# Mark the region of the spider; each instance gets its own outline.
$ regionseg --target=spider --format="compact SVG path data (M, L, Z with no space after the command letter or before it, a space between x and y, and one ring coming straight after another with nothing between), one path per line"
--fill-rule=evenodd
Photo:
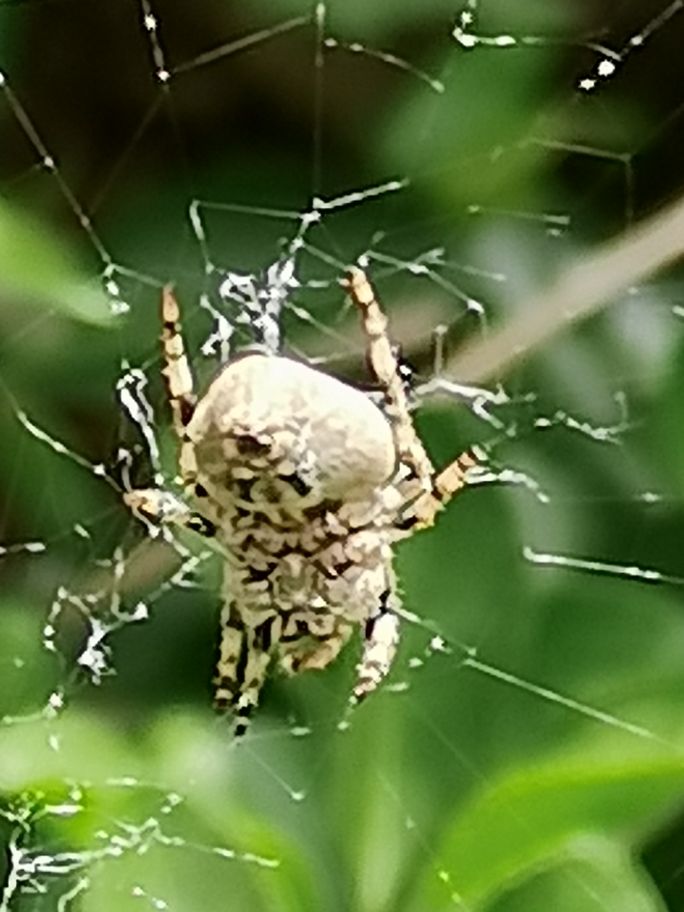
M337 656L356 626L362 630L363 648L350 701L354 706L375 690L390 670L399 638L399 605L392 563L392 544L432 525L439 510L466 485L468 472L479 464L472 451L465 452L437 474L413 425L398 360L387 333L387 321L364 270L354 266L343 283L361 314L370 371L384 398L380 408L366 394L314 368L282 356L248 352L225 366L200 399L196 396L181 329L179 306L170 287L165 287L162 298L164 374L179 448L179 472L186 494L199 509L161 488L128 491L123 498L136 515L148 521L181 524L215 540L225 562L218 657L214 681L216 709L234 713L234 735L244 734L272 661L287 673L326 668Z

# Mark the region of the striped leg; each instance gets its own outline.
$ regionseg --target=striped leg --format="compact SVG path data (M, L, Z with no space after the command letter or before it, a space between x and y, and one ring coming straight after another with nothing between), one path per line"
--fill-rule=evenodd
M400 528L410 530L416 530L432 526L438 512L446 506L452 498L468 484L468 473L483 463L483 455L476 450L468 450L461 454L452 462L439 472L433 482L431 490L422 494L412 503L408 505L406 511L400 521Z
M355 266L349 273L347 286L361 314L368 347L368 358L372 372L384 388L394 429L395 443L399 460L412 471L412 477L399 486L407 501L407 509L400 521L402 528L414 530L432 525L439 510L467 484L467 472L479 464L479 455L470 450L459 456L437 475L414 427L398 365L387 331L388 322L364 271Z
M399 370L399 364L387 332L388 322L365 272L357 267L350 270L346 283L351 295L361 314L363 327L367 341L367 356L370 368L374 376L384 389L387 409L391 418L398 459L410 469L415 491L415 479L419 482L417 492L431 490L434 469L422 443L415 430L409 409L407 396Z
M179 464L181 476L187 490L192 493L196 479L197 467L193 444L186 434L186 428L192 417L197 401L192 373L186 353L180 318L180 307L171 287L167 285L163 288L162 299L162 346L165 365L162 371L166 381L168 396L172 412L174 430L180 443Z
M213 523L198 513L192 510L171 492L158 488L136 489L124 492L123 497L124 502L135 515L147 523L181 526L192 530L205 537L213 537L216 533L216 529Z
M399 641L399 617L386 605L387 597L378 614L367 621L364 636L364 647L361 661L357 668L357 682L352 692L351 703L356 704L360 702L376 689L388 674L395 656Z
M235 737L240 737L245 734L249 726L252 714L258 704L260 693L264 683L271 658L270 652L266 649L261 637L259 629L248 628L246 632L247 646L246 661L244 665L244 672L237 682L238 688L233 703L235 717L234 732Z
M166 380L167 391L173 418L173 426L180 443L179 466L182 479L189 493L194 493L196 477L196 462L193 443L186 435L186 426L193 414L197 399L193 386L193 379L186 353L180 320L180 308L170 286L165 286L162 295L162 342L164 365L162 372ZM158 488L125 491L123 498L127 506L142 520L169 525L184 526L206 536L213 536L216 530L213 523L191 510L172 493Z
M235 715L234 735L241 737L247 730L252 712L257 705L270 660L272 617L257 627L250 627L245 624L234 600L228 600L222 612L219 654L214 682L214 705L219 712L233 711Z
M172 411L174 428L178 437L182 440L185 428L192 416L197 400L194 390L194 383L185 349L180 318L180 307L170 285L163 288L162 299L162 334L161 338L165 365L162 372L166 380L169 399Z

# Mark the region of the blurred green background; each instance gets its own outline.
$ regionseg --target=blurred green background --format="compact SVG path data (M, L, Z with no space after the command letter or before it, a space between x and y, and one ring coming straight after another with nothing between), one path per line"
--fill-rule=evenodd
M511 436L496 431L453 399L425 405L417 421L432 455L440 464L473 442L493 442L496 462L529 473L550 497L545 505L521 487L475 487L452 504L435 529L403 545L396 561L405 607L428 621L406 628L390 683L339 730L354 672L355 646L325 673L269 682L253 731L237 748L209 706L218 609L217 568L207 561L185 582L164 587L171 561L128 516L115 489L29 433L17 410L85 460L114 469L118 447L133 451L135 481L150 481L149 459L114 395L123 362L146 367L168 475L175 471L157 352L159 288L168 280L178 287L193 352L212 330L200 293L215 303L222 269L255 273L273 262L298 223L261 216L257 208L305 212L313 195L331 198L399 178L405 188L324 214L300 259L295 303L316 322L284 316L288 349L328 359L329 369L358 383L364 380L360 335L337 283L345 265L372 248L371 273L418 379L431 375L431 331L445 322L449 352L483 330L474 301L484 306L490 329L514 317L519 304L572 261L678 194L681 179L682 11L658 2L481 2L474 34L546 37L509 47L460 47L450 34L462 9L441 1L330 2L318 31L308 2L154 2L158 33L172 77L164 88L156 78L144 7L131 0L0 2L0 193L0 544L42 541L45 551L0 555L0 861L2 910L310 910L373 912L461 909L494 912L658 912L684 909L684 608L681 595L684 468L680 392L684 371L681 270L653 278L541 350L501 381L515 401L494 411ZM121 626L106 638L112 673L95 686L76 662L97 623L113 623L115 560L124 562L120 612L146 601L150 618ZM665 572L670 584L532 566L522 547ZM623 395L629 418L617 445L563 427L534 431L535 419L562 411L599 428L620 423ZM588 94L576 90L601 59L589 39L628 53L614 75ZM300 16L309 21L203 63L202 53ZM72 601L57 618L56 653L43 648L44 624L59 592L85 598L90 618ZM322 36L397 57L444 84L440 93L390 58L322 44ZM192 199L246 207L246 212L201 206L207 238L205 254L187 215ZM401 267L440 249L427 275ZM206 382L216 362L197 354L195 371ZM104 273L119 284L120 299L102 292ZM433 629L446 638L447 652L430 650Z

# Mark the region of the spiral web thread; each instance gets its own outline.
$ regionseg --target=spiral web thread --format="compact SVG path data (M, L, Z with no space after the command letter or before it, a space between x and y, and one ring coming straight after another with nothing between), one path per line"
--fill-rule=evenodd
M330 217L409 190L413 177L395 176L328 196L321 192L325 159L322 131L326 65L330 53L366 57L405 76L439 99L445 94L444 80L394 53L332 34L326 3L317 3L309 12L216 44L185 61L170 62L164 44L164 23L147 0L140 0L138 26L145 39L157 94L126 149L117 155L110 175L103 181L98 207L115 191L118 168L135 152L147 126L165 107L172 119L176 85L189 74L249 49L268 55L270 44L283 36L306 29L315 35L313 145L310 198L300 211L188 197L188 217L208 291L190 309L193 319L203 317L206 329L199 356L213 363L223 363L248 340L276 352L289 342L282 327L288 316L327 342L313 363L327 364L359 347L343 328L318 318L299 293L342 294L338 282L348 264L334 245L325 244ZM58 833L59 823L90 814L86 796L93 783L64 780L61 795L18 795L0 809L6 827L7 863L0 912L16 909L22 895L54 895L57 910L73 909L103 868L128 855L143 856L152 849L208 854L227 861L273 870L281 859L223 845L186 840L172 825L185 797L175 791L132 775L94 784L107 791L136 790L152 800L152 811L141 820L111 818L97 826L94 846L50 852L41 846L47 822ZM203 588L202 568L216 558L210 550L194 550L182 539L163 533L170 547L159 575L142 598L131 601L125 577L136 556L118 545L108 559L100 558L86 585L61 584L47 612L43 632L43 648L63 664L61 683L31 712L7 713L0 726L42 725L51 751L61 750L57 720L69 712L71 695L82 688L81 675L97 686L115 669L111 651L119 630L146 621L170 591ZM485 429L485 443L496 456L498 442L559 428L602 446L619 446L632 427L626 392L613 390L615 419L602 425L560 407L547 414L535 409L535 392L511 392L503 381L490 387L463 384L449 374L444 348L447 328L439 323L433 330L431 375L414 383L415 406L435 397L465 405ZM409 695L415 678L438 665L449 675L473 672L633 738L653 742L679 753L679 744L645 726L487 660L486 649L445 633L433 622L405 608L403 616L424 642L395 674L386 694ZM5 70L0 73L0 89L7 111L27 138L34 160L27 170L4 181L7 193L42 174L49 177L91 247L113 318L124 321L144 289L160 290L166 279L120 261L103 240L96 222L73 192L56 152L47 145L29 104ZM455 52L477 53L480 47L509 51L573 42L595 56L586 72L575 74L574 92L600 95L660 31L676 27L684 4L676 0L645 21L621 43L479 31L480 2L469 0L451 25ZM480 334L491 331L487 301L469 291L470 279L505 287L507 272L452 260L443 248L417 249L410 259L392 250L391 240L379 235L357 249L356 259L379 278L400 274L425 281L446 295ZM257 274L226 262L228 252L215 249L209 224L226 212L281 222L286 233L280 248ZM157 354L138 366L127 363L124 354L116 392L123 412L137 429L155 483L170 483L159 441L159 414L148 395L149 376L159 367ZM551 552L523 543L520 558L536 569L551 568L615 577L636 584L681 587L684 579L661 568ZM141 454L123 446L116 455L118 478L102 463L93 463L36 421L12 398L12 411L28 436L118 491L130 484L130 472ZM538 135L527 141L545 151L586 157L619 169L623 176L623 220L628 227L635 219L635 152L614 150ZM342 732L354 722L344 714L336 719L294 722L274 732L252 736L251 755L267 779L295 803L306 800L307 788L296 786L258 754L259 737L305 738L318 727L333 727ZM467 209L472 218L493 215L532 225L561 241L573 228L568 213L498 209L473 202ZM379 784L400 807L406 828L416 834L454 908L468 908L450 874L412 818L410 801L383 777ZM554 504L556 496L520 467L486 467L473 478L475 484L520 485L545 509ZM60 657L58 632L65 612L78 614L87 632L74 663ZM0 561L40 561L55 543L39 538L0 544ZM171 908L166 899L134 881L127 892L153 909ZM88 542L92 535L87 518L65 530L62 537ZM648 489L634 493L634 499L652 507L667 501L667 494ZM522 431L514 418L519 407L532 408L533 418ZM21 669L21 655L3 658ZM303 259L318 266L316 274L301 265ZM306 354L293 343L292 354Z

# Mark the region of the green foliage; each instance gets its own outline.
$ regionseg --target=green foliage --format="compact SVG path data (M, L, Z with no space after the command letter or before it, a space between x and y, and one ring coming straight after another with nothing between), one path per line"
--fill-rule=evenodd
M214 288L186 214L191 198L302 210L309 204L313 66L299 33L179 76L130 150L93 110L122 111L140 126L139 95L159 102L143 46L144 70L128 33L92 20L85 6L68 22L45 3L8 21L1 46L48 136L61 137L60 156L78 199L95 200L93 224L117 264L130 313L113 316L100 284L104 267L70 208L12 188L0 206L0 493L2 497L0 632L0 873L8 876L0 912L123 912L148 906L178 910L374 912L663 912L684 907L676 870L656 875L666 826L679 846L684 788L684 643L680 595L682 522L681 333L672 305L682 301L679 275L615 303L613 311L565 334L505 380L516 401L497 412L512 436L475 419L451 399L421 411L419 428L438 465L472 442L494 442L494 460L527 471L551 497L545 505L521 488L475 487L451 505L434 529L403 545L396 562L405 608L429 621L407 624L392 681L340 727L356 659L355 645L329 671L270 683L252 735L236 746L208 707L219 592L215 564L190 588L159 589L178 564L156 543L139 553L141 534L110 485L31 435L16 419L19 408L56 440L92 463L111 465L119 443L135 451L134 474L150 474L137 436L122 418L113 393L122 361L145 365L160 425L167 422L158 362L158 287L170 278L177 283L193 353L211 327L197 296ZM342 267L370 246L410 262L437 246L448 264L432 278L371 263L379 291L410 358L429 373L428 335L439 321L454 325L457 339L481 331L452 287L485 304L492 328L581 249L623 228L625 206L624 144L638 154L641 125L656 127L651 101L664 85L668 56L646 47L630 60L638 85L611 83L597 101L572 95L575 75L588 69L585 53L558 46L462 52L451 43L452 5L404 3L340 4L328 11L342 38L393 49L445 82L445 94L431 94L423 80L359 54L326 51L320 116L322 176L314 192L333 196L399 176L409 182L402 192L325 215L308 239L329 257L304 261L301 278L327 282L294 295L320 324L304 326L287 314L287 340L292 349L339 355L353 348L351 375L367 381L337 281ZM297 225L241 212L205 211L211 265L246 272L274 262L282 235L293 236ZM58 588L97 593L92 610L99 622L146 600L151 616L109 634L113 674L95 686L75 662L94 626L74 604L61 613L55 654L42 646L45 620ZM220 3L189 15L158 3L175 62L263 24L263 10L239 13ZM587 33L596 21L568 4L491 4L483 31ZM672 581L616 578L531 565L523 559L523 547L665 572ZM561 427L533 431L534 419L561 411L602 427L614 423L616 391L626 392L630 413L618 447ZM680 164L664 140L655 166L636 160L644 210L671 193ZM53 860L53 868L15 890L10 875L21 853ZM120 606L112 596L111 557L118 548L126 556ZM595 150L585 157L540 148L539 136ZM56 80L69 80L62 60L75 61L77 79L41 89L36 60ZM571 228L559 239L537 214L569 214ZM10 143L10 109L1 111L13 165L23 165L24 146ZM310 6L282 0L271 8L282 17L308 12ZM161 432L165 468L173 475L173 442ZM11 549L23 540L45 543L41 554ZM93 76L112 51L115 63L99 81ZM202 383L214 365L195 358Z
M0 293L6 298L27 302L35 307L53 308L74 319L97 325L111 325L113 320L106 297L100 285L79 266L68 247L56 234L22 211L11 208L2 203L0 207Z

